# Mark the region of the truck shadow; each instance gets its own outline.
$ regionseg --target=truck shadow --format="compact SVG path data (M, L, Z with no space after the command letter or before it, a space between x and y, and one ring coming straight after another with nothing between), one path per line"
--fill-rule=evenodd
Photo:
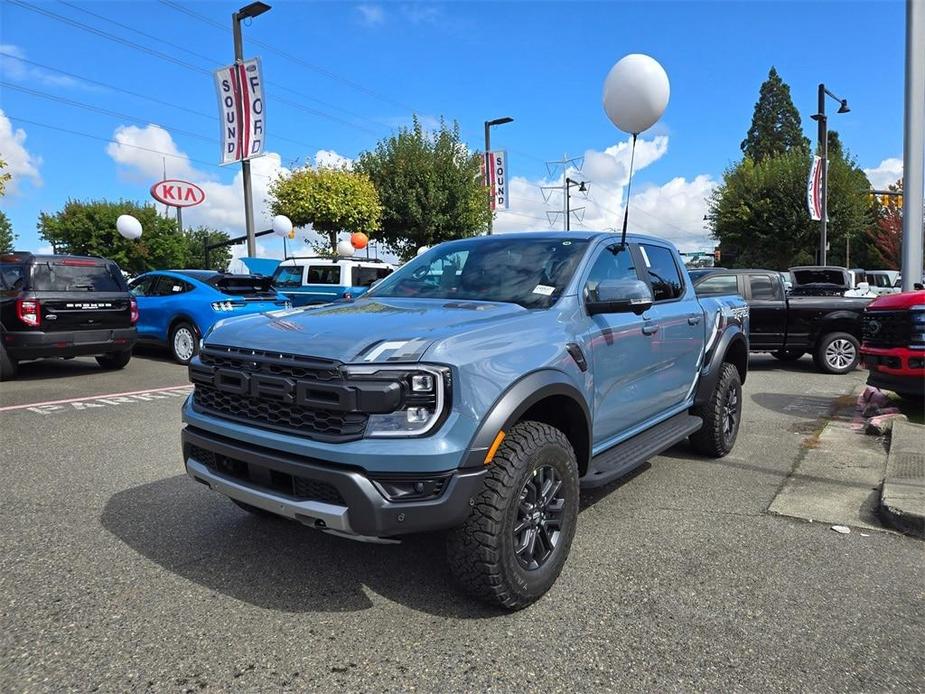
M284 519L257 517L240 510L227 499L190 481L184 474L117 492L107 502L101 517L101 526L133 550L170 572L214 591L262 608L288 613L361 611L374 607L373 593L416 610L443 617L481 619L507 614L471 598L456 587L446 562L443 534L412 535L399 544L368 544L333 536ZM584 511L650 466L646 464L633 473L602 488L582 494L580 511Z

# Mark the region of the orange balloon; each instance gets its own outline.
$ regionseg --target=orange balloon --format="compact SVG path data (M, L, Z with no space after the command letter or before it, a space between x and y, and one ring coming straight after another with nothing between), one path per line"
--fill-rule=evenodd
M351 242L352 246L356 249L362 249L366 247L368 243L368 239L367 235L361 232L356 232L351 235Z

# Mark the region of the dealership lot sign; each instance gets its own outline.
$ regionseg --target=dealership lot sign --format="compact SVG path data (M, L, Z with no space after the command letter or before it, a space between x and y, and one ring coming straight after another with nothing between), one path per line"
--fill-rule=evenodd
M490 206L492 210L501 209L509 209L507 159L506 150L486 152L483 156L482 168L485 185L489 188L490 198Z
M261 65L259 57L215 70L214 77L219 105L222 150L220 164L225 165L264 155L265 136L265 105Z
M177 207L189 207L201 204L205 199L205 193L202 188L190 182L176 179L161 180L153 185L149 191L154 199L166 205Z

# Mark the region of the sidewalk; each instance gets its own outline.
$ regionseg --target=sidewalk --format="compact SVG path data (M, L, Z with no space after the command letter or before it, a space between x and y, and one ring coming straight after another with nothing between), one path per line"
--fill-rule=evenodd
M925 426L897 420L893 426L885 476L880 499L880 514L887 523L904 532L925 539Z

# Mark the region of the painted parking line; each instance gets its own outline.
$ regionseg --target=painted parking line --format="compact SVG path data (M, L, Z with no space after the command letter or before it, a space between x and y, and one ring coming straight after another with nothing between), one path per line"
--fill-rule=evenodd
M40 402L0 407L0 412L6 412L24 410L40 414L48 414L56 412L80 410L111 406L117 406L142 402L186 396L191 388L192 384L181 385L126 392L106 394L76 398Z

